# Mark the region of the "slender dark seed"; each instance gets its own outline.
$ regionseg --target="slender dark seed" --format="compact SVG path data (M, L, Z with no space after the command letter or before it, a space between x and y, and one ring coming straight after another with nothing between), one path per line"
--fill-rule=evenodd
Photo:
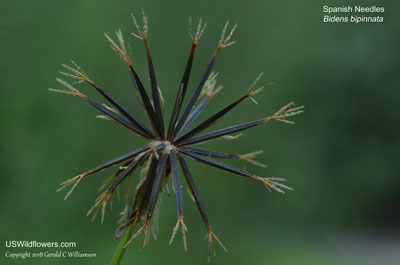
M181 150L183 151L180 151L187 156L195 160L210 166L226 171L243 176L249 177L253 177L255 175L248 172L238 168L232 166L213 159L203 156L190 152Z
M172 173L174 181L174 186L176 197L177 208L178 212L178 216L183 216L183 203L182 188L179 175L177 159L175 151L171 151L169 156L171 165Z
M207 227L210 227L209 220L204 206L199 196L199 193L190 172L184 159L181 155L178 155L180 163L181 166L187 183L190 188L191 191L196 202L196 204L199 210L203 220Z
M147 216L145 220L150 221L151 218L154 210L160 190L162 179L164 175L168 156L164 154L160 154L160 160L157 168L156 177L155 177L151 192L147 211Z
M264 123L271 120L272 119L266 118L268 119L262 119L238 125L236 125L222 129L199 136L189 139L181 143L176 143L183 146L190 145L203 142L217 138L223 136L233 133L241 131Z
M99 110L120 124L135 132L136 133L145 138L150 138L150 137L140 130L139 130L135 127L129 122L128 121L112 111L106 108L97 102L90 98L84 95L79 93L77 95Z
M215 151L208 150L190 147L183 147L182 150L187 151L205 156L210 157L222 158L229 159L240 159L240 156L236 154L233 154Z
M193 61L196 48L197 45L196 42L192 42L192 44L188 60L185 69L179 88L175 103L173 110L173 111L169 125L167 139L171 139L172 134L176 124L181 108L186 92L190 76Z
M153 107L152 106L149 98L142 83L133 66L129 66L130 74L133 83L137 90L138 94L139 100L143 106L148 117L151 125L153 129L156 133L159 137L160 135L159 129L156 126L156 119Z
M161 138L164 138L165 131L164 124L164 120L163 113L161 109L160 98L159 90L158 89L156 77L154 68L150 52L150 50L147 37L144 38L144 39L146 50L147 57L148 61L148 69L150 78L152 93L153 100L154 106L155 116L157 124L156 124L160 134Z
M223 116L231 110L241 102L249 96L249 94L246 94L231 104L221 110L193 129L181 137L176 140L176 142L180 142L185 140L201 132L209 127L219 120Z
M147 135L147 138L153 138L155 137L153 133L133 114L122 104L117 101L114 97L105 90L93 82L88 82L100 93L113 105L134 125L145 134Z
M150 149L151 145L150 144L135 150L116 158L102 164L82 174L86 176L114 165L127 161L134 158L144 152ZM162 145L159 146L161 147L155 147L157 148L161 148Z
M136 192L132 202L131 210L132 209L136 210L136 219L139 220L143 214L147 207L153 184L159 160L154 156L151 156L150 166L145 180L144 182L139 188Z
M197 86L184 110L184 111L179 121L174 130L173 134L173 138L175 138L177 134L180 130L183 125L186 121L188 116L192 110L193 107L198 98L203 87L210 74L211 71L217 57L222 48L219 45L218 47L211 59Z

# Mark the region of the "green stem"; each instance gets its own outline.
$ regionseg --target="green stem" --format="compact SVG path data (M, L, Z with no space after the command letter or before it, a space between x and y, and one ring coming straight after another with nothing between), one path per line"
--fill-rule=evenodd
M128 241L131 237L133 230L134 225L130 225L129 227L123 236L115 252L111 262L111 265L119 265L122 259L125 252L126 248L124 247Z

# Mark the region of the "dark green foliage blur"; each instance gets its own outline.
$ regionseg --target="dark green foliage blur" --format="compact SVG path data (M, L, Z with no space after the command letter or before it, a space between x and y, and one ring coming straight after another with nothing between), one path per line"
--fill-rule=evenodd
M147 68L143 43L129 34L135 31L130 12L140 16L141 8L145 8L149 21L149 40L156 72L166 103L166 112L170 114L189 50L188 16L192 14L195 24L201 16L208 23L196 54L189 90L193 89L217 45L220 33L226 20L240 24L232 39L239 41L234 45L223 50L214 68L219 74L218 83L225 87L210 103L200 121L242 95L260 72L264 72L263 82L275 82L274 86L255 96L258 106L249 100L243 103L212 129L219 128L265 117L291 101L306 106L305 113L293 118L295 125L273 122L246 131L235 141L218 140L206 144L207 148L243 154L262 149L266 152L256 158L269 166L265 169L248 164L245 169L264 177L273 176L285 177L295 190L284 195L267 191L262 184L250 179L229 174L188 161L215 232L229 249L228 253L217 247L216 264L398 264L400 241L400 212L399 113L400 31L399 4L395 1L357 1L357 4L385 6L384 24L322 24L322 6L329 1L250 0L246 1L93 1L39 1L18 0L0 2L0 75L1 85L0 108L0 161L1 175L0 192L2 264L108 264L118 242L114 236L121 205L115 199L112 211L107 211L104 225L98 219L92 224L85 214L98 195L97 190L112 169L85 178L67 201L62 200L66 192L55 193L59 183L96 165L140 146L145 142L115 123L94 118L100 113L79 98L48 92L48 88L62 88L54 79L60 76L61 64L73 59L96 81L124 103L144 121L145 115L139 104L125 66L109 47L103 33L115 36L113 32L120 28L132 48L134 64L143 80L147 82ZM122 264L205 264L207 260L206 230L195 205L185 192L185 221L188 228L188 253L184 253L180 233L171 247L168 243L176 218L175 199L164 194L161 207L159 237L138 254L138 240L130 245ZM4 260L5 240L75 241L79 252L97 252L98 259L50 259ZM87 85L78 86L82 92L99 99L98 95Z

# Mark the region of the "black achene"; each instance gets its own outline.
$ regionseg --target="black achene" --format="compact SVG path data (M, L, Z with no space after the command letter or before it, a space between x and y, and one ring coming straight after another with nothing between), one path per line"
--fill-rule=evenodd
M126 206L115 236L120 237L129 226L140 226L128 242L143 233L143 246L148 242L150 226L153 235L156 239L159 200L161 192L165 190L169 193L168 182L171 177L176 198L178 221L173 231L170 244L180 227L183 237L185 251L186 249L186 227L183 220L183 203L181 179L179 165L187 184L189 194L197 205L208 232L207 236L209 244L209 259L216 240L225 249L221 242L213 232L193 177L186 163L186 158L229 172L261 181L267 188L282 192L290 187L279 183L285 179L273 177L263 178L212 158L218 158L242 160L261 166L265 166L252 159L262 151L242 155L232 154L190 147L194 145L215 139L232 139L231 134L274 120L290 123L286 118L301 113L303 108L290 103L269 117L198 135L218 121L241 102L263 90L268 84L255 90L255 86L261 75L257 78L244 95L231 104L225 107L192 129L188 130L203 111L210 100L222 87L216 87L216 74L212 73L212 69L219 54L223 49L233 44L230 40L236 25L231 30L227 36L228 21L222 32L218 45L197 85L184 108L183 106L196 49L205 27L200 20L195 34L190 29L191 47L187 63L178 90L172 114L168 126L166 126L163 108L164 103L158 87L149 47L147 18L143 11L143 27L139 26L134 16L132 17L138 31L134 36L143 41L146 50L151 88L151 100L133 65L132 59L127 50L121 31L116 32L118 44L106 34L112 48L127 66L140 103L148 117L151 128L149 128L110 94L96 83L76 64L72 62L74 67L63 65L68 72L60 73L71 78L77 83L87 83L98 91L113 107L101 104L88 97L64 80L56 79L68 90L50 90L80 97L106 115L97 117L114 121L150 141L147 145L104 163L88 171L62 183L61 190L72 184L72 187L65 197L65 200L81 181L87 176L109 167L118 165L116 172L105 181L101 187L102 193L88 213L95 217L100 208L102 212L102 222L107 204L119 190L120 184L125 181L127 186ZM141 167L140 178L136 187L131 187L131 174Z

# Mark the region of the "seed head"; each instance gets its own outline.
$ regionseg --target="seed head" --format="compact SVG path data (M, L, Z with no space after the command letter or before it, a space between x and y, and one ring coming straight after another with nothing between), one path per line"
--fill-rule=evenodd
M206 165L238 175L244 176L261 182L270 190L274 190L282 193L291 188L281 183L284 179L276 177L261 177L215 159L235 159L263 167L267 166L253 159L263 151L258 151L242 155L209 150L193 147L193 145L217 139L232 140L241 135L236 133L274 120L292 124L287 118L303 112L302 107L297 107L291 102L272 115L261 119L217 130L207 133L202 133L208 128L212 126L230 111L247 98L254 101L253 97L271 84L256 87L261 78L261 73L243 95L196 126L192 126L198 119L213 96L223 88L217 85L217 73L213 73L212 69L220 52L234 43L231 39L236 26L228 31L228 21L224 27L216 49L197 84L189 97L187 104L183 105L187 90L196 48L207 25L200 19L195 33L192 32L192 19L189 18L191 46L186 66L181 81L177 86L178 90L172 113L167 127L162 95L157 83L155 70L153 65L148 38L149 29L147 17L143 11L143 26L132 16L137 32L131 34L143 41L147 55L150 83L151 99L134 67L132 59L126 47L122 32L116 31L117 42L105 34L113 50L127 66L139 100L147 116L150 127L140 120L113 96L89 77L87 73L72 60L72 66L62 64L65 71L59 73L74 80L71 84L61 79L56 79L66 90L50 89L52 91L78 96L104 114L96 117L115 122L149 141L146 145L108 161L62 183L59 191L72 185L65 197L66 200L82 180L92 174L110 167L115 167L115 173L105 180L100 189L101 193L87 214L93 214L93 219L100 209L102 223L108 203L112 206L112 200L116 193L119 198L119 189L124 181L126 185L125 207L116 234L119 238L130 225L138 228L127 244L140 235L143 235L142 246L147 244L150 230L155 239L158 229L157 224L160 201L162 192L170 193L168 184L171 179L177 207L177 223L173 230L170 243L172 243L179 229L182 233L185 252L187 248L186 239L187 228L184 222L181 172L187 184L187 191L196 204L207 229L206 239L209 245L209 259L215 251L215 241L226 251L225 247L214 233L194 180L196 175L192 175L185 160L191 159ZM100 93L109 105L99 103L81 92L72 85L86 83ZM132 186L131 175L141 168L137 186Z

